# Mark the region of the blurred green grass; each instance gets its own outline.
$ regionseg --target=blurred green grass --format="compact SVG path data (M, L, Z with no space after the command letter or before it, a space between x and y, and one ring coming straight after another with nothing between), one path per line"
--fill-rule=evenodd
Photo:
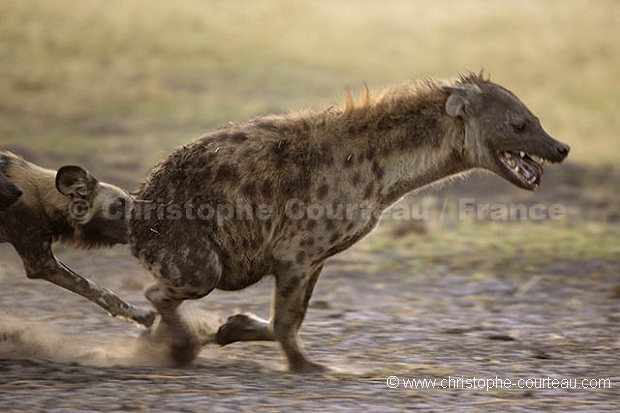
M515 275L535 275L552 271L557 271L563 274L573 271L584 276L613 275L617 276L620 262L620 225L608 225L598 222L580 222L576 224L567 220L549 221L487 221L465 220L454 226L439 222L434 223L436 227L427 234L411 233L396 237L393 232L399 231L403 223L396 221L388 221L381 225L358 246L357 254L369 254L377 257L367 271L373 272L398 271L416 276L429 276L429 268L433 268L430 274L438 272L464 272L476 277L488 277L496 274ZM594 263L590 268L582 263Z
M539 117L551 135L572 145L569 162L615 168L620 158L620 55L617 44L620 34L620 2L612 0L577 0L517 1L483 0L426 2L403 0L318 0L310 2L286 0L229 1L193 0L168 1L76 0L4 0L0 4L0 147L18 148L24 155L47 154L51 168L66 162L86 164L104 179L130 187L137 184L149 168L172 148L218 126L258 116L308 106L322 108L338 102L345 88L378 90L408 78L453 77L465 71L485 69L492 79L514 91ZM415 247L416 257L406 265L414 266L448 259L457 265L480 267L489 271L522 262L543 263L571 258L617 260L620 233L603 222L566 226L563 221L534 224L479 223L475 228L461 222L454 228L437 228ZM393 241L389 226L366 240L369 251ZM409 234L392 245L402 252L411 249L422 237Z
M513 90L538 114L551 134L572 145L571 161L592 164L615 164L619 157L617 132L620 128L620 81L620 59L616 43L620 33L620 4L616 1L525 1L513 2L484 0L427 2L402 0L378 2L370 0L347 1L337 0L305 2L283 0L226 2L197 0L169 1L71 0L10 0L0 3L0 142L2 146L18 144L55 153L114 158L120 150L126 157L128 151L144 169L165 154L168 149L217 126L265 114L306 106L324 107L336 102L344 87L360 89L365 81L374 89L417 77L452 77L463 71L485 68L492 78Z

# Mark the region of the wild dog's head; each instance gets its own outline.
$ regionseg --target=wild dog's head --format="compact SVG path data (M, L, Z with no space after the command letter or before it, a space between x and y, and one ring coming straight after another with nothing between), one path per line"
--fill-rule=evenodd
M22 190L7 178L4 174L0 173L0 211L4 210L16 202L18 198L22 195Z
M460 118L464 123L466 132L464 154L473 167L480 167L491 171L517 186L532 191L540 185L544 161L555 163L564 161L571 148L566 144L555 140L544 131L539 120L512 92L477 75L469 75L453 85L442 86L448 94L445 106L446 112L451 116Z
M118 243L127 244L127 227L126 216L132 200L128 192L109 184L101 183L89 172L78 166L62 166L57 172L55 182L57 190L62 194L71 198L68 214L72 225L75 229L78 243L82 246L112 245Z

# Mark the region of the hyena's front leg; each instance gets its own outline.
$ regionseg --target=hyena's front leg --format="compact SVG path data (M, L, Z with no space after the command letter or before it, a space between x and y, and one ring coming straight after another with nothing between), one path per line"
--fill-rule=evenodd
M287 359L290 372L322 372L326 368L312 361L308 357L298 336L298 332L303 321L312 292L322 269L322 264L310 271L292 271L276 275L276 287L274 293L274 309L271 322L262 319L252 314L237 314L229 317L226 323L219 328L215 338L216 343L223 346L238 341L278 341Z
M153 323L156 315L154 311L137 308L123 300L111 290L100 286L76 273L67 266L55 258L48 243L36 251L19 248L18 251L23 261L27 276L31 279L42 279L57 285L75 293L98 305L114 317L135 322L148 327Z
M287 359L290 371L297 372L318 372L326 370L323 366L311 361L306 354L298 337L298 332L303 321L313 289L322 269L321 265L309 272L299 271L300 275L295 272L290 272L277 275L274 296L274 309L271 322L260 318L252 314L237 314L228 318L227 322L218 329L215 338L215 342L222 346L239 341L278 341Z
M289 370L293 372L311 373L325 371L325 367L309 359L298 336L298 332L303 321L314 287L324 264L307 271L290 271L276 275L276 287L274 293L274 312L271 323L271 328L275 339L279 342L288 362Z

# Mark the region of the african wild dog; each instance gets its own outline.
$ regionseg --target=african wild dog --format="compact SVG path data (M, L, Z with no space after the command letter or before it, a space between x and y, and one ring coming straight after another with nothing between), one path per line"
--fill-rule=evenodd
M1 173L0 174L0 211L2 211L10 206L17 201L17 199L22 195L23 191Z
M54 256L51 246L55 240L80 248L93 248L127 243L127 225L125 217L125 205L132 202L130 196L120 188L98 181L87 171L77 166L64 166L57 172L39 167L9 152L0 151L0 174L24 192L17 201L0 213L0 242L10 242L22 259L28 278L46 280L76 293L99 305L112 315L146 325L151 325L154 319L154 312L136 308L120 299L115 293L84 278L74 272Z
M134 210L129 223L129 240L134 254L154 274L156 281L145 292L163 317L156 333L170 337L171 357L179 364L188 363L197 353L201 345L189 332L177 309L184 300L202 298L214 289L242 290L268 275L276 276L271 322L242 314L231 316L214 337L221 346L237 341L278 340L292 372L320 371L323 367L309 360L297 335L313 290L326 260L356 243L376 226L380 213L408 193L447 177L481 167L524 189L533 190L540 184L543 161L562 162L569 152L569 146L551 138L542 128L539 120L512 92L474 73L450 82L431 81L408 84L389 90L376 100L368 98L356 106L350 98L345 108L265 117L210 133L180 148L152 170L136 197L159 206L182 206L184 212L171 219L163 214L152 214L148 219ZM344 206L352 213L329 218L327 213L318 218L302 211L309 206L335 210ZM220 212L198 218L200 212L224 204L243 210L241 216Z

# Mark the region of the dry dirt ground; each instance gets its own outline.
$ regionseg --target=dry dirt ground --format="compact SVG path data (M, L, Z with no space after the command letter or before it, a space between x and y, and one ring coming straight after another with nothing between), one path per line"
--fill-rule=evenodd
M374 261L386 258L380 253L365 255L348 252L333 258L318 284L301 334L313 358L334 368L332 373L320 375L292 375L284 372L277 346L272 343L238 343L222 348L207 345L191 368L167 368L159 352L139 338L143 330L108 316L92 304L57 287L27 279L16 255L9 245L0 245L0 406L3 411L118 411L129 410L176 411L402 411L418 408L425 410L494 411L620 411L620 261L555 262L534 274L477 277L468 272L439 273L430 264L427 273L413 276L404 271L378 273L367 270ZM132 303L148 306L140 291L150 279L124 247L85 253L58 247L58 255L75 270L112 289ZM238 311L250 311L267 318L273 280L268 280L241 292L215 292L204 299L184 305L189 318L206 329L217 327L220 320ZM552 195L580 205L584 212L617 226L618 196L613 193L598 207L578 191L584 177L610 187L617 185L617 173L573 171L566 177L550 178L549 187L566 188L565 180L575 180L574 190ZM474 189L481 197L502 192L486 183L473 188L465 186L444 190L458 195ZM538 388L553 385L552 379L571 379L570 386L592 385L600 388ZM435 388L425 388L414 380L435 379ZM447 384L461 388L441 389Z

